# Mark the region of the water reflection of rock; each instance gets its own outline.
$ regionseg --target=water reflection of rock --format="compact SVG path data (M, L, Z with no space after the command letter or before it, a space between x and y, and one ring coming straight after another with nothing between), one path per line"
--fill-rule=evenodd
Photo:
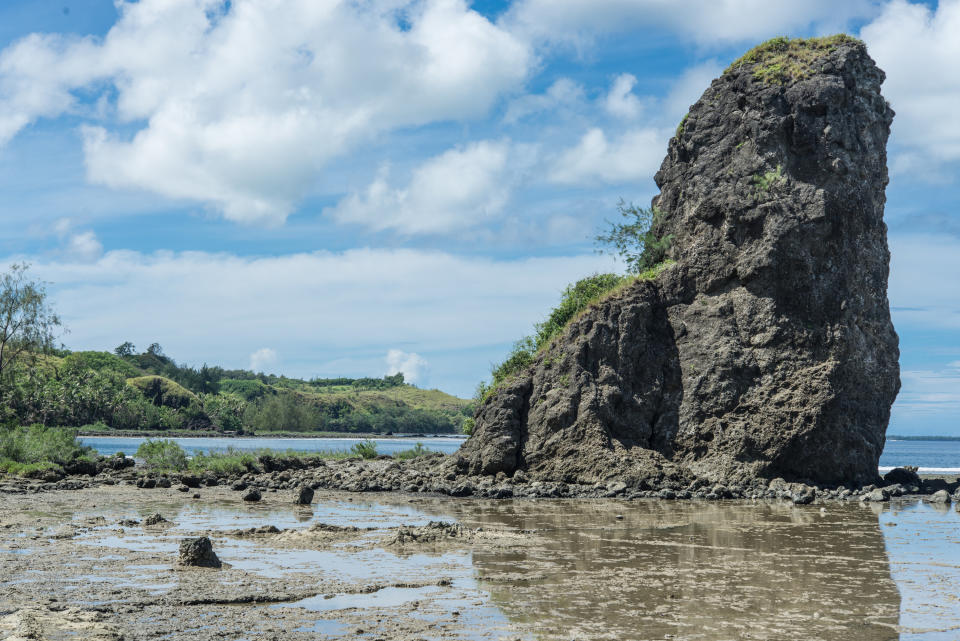
M894 583L876 513L860 505L832 506L823 511L789 505L736 505L677 502L609 503L543 502L463 503L460 521L471 527L503 527L541 530L542 545L510 551L476 549L473 560L479 579L511 621L530 627L540 639L826 639L886 640L900 638L896 631L901 599Z

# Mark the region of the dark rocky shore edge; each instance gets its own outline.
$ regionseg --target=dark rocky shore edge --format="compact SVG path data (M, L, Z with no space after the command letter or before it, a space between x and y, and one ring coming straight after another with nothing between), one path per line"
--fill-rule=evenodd
M381 456L371 460L357 459L305 461L298 457L263 455L257 460L263 471L243 474L217 474L209 471L202 474L156 472L135 466L133 460L119 456L105 457L62 472L49 470L38 478L0 477L0 492L21 493L84 489L98 486L134 485L145 490L172 487L197 494L205 487L226 485L243 494L245 500L257 501L265 491L300 491L304 488L358 492L394 492L489 499L536 498L603 498L681 500L787 500L800 505L837 501L885 502L895 497L918 496L939 503L960 502L960 478L935 475L918 475L917 468L899 467L865 485L834 485L753 477L740 483L718 484L707 480L664 476L658 480L646 478L634 485L615 478L590 484L534 480L520 469L512 475L476 476L458 473L458 455L429 454L412 461L398 461L388 456Z

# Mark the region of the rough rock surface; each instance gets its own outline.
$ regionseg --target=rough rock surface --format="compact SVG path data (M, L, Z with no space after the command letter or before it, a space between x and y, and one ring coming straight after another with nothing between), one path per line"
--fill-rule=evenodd
M294 498L294 504L299 505L310 505L314 498L314 490L305 484L297 489Z
M887 176L885 147L894 113L879 92L884 76L859 42L850 41L818 54L806 77L779 83L756 78L751 62L729 70L713 82L683 121L655 178L661 192L652 203L662 214L653 231L674 237L665 257L677 262L652 280L642 280L595 306L576 321L524 372L500 386L478 411L474 433L462 449L455 474L510 476L520 469L535 480L583 483L620 479L637 486L679 485L697 478L715 482L777 477L826 483L875 481L891 407L899 389L898 338L891 323L887 293L889 257L883 214Z
M205 537L187 538L182 540L179 547L179 564L186 566L220 568L222 564L213 550L211 542L209 538Z

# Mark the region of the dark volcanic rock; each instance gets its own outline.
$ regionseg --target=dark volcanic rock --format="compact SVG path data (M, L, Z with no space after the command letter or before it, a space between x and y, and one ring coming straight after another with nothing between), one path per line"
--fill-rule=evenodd
M206 537L199 537L195 538L188 538L181 541L179 548L179 564L189 566L219 568L221 567L221 562L213 550L211 540Z
M898 340L890 318L887 290L889 258L883 214L887 176L885 147L894 113L879 92L884 76L859 42L849 40L816 54L801 79L770 83L756 77L758 61L727 70L693 105L655 178L661 191L652 204L662 212L654 233L674 238L664 257L676 261L653 279L641 280L588 310L523 373L501 385L478 410L474 434L462 448L455 473L493 475L523 470L533 479L585 484L617 478L641 490L703 478L731 483L754 477L778 477L822 483L875 482L891 406L899 389Z
M922 481L917 473L917 467L906 466L895 468L883 476L884 481L891 484L912 485L921 485Z
M312 503L314 496L314 491L311 487L304 485L299 488L295 494L294 499L294 503L298 505L309 505Z
M249 502L253 502L260 501L262 497L260 491L256 488L251 488L245 492L242 497L242 500Z

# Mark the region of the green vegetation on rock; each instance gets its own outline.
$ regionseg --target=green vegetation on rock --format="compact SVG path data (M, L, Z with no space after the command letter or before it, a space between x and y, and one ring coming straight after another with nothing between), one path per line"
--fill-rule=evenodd
M663 262L673 241L673 235L664 233L663 229L665 222L663 212L655 207L645 209L620 200L617 206L618 212L626 222L620 223L608 222L610 228L606 233L598 235L595 240L605 251L618 256L626 263L629 272L640 273L650 269Z
M776 37L754 47L736 60L726 69L725 73L735 71L747 65L753 65L752 75L756 80L769 84L785 84L806 78L817 71L816 62L826 54L845 44L863 44L860 40L845 34L837 34L831 36L805 39L801 38Z
M777 186L786 181L783 171L782 165L778 165L776 170L754 175L752 178L753 186L760 192L769 192L772 187Z
M567 286L562 293L560 303L550 312L545 321L535 325L535 333L516 342L505 360L492 368L490 382L482 381L478 386L474 399L482 403L501 385L533 364L538 354L548 350L554 339L563 334L570 325L589 309L603 301L618 295L638 281L655 279L676 261L665 258L674 236L664 233L664 214L656 208L644 209L621 200L617 206L618 212L628 221L624 223L610 223L610 231L596 237L597 242L612 249L606 250L619 256L628 266L628 274L595 274ZM465 433L472 433L474 425L472 421L464 426Z

